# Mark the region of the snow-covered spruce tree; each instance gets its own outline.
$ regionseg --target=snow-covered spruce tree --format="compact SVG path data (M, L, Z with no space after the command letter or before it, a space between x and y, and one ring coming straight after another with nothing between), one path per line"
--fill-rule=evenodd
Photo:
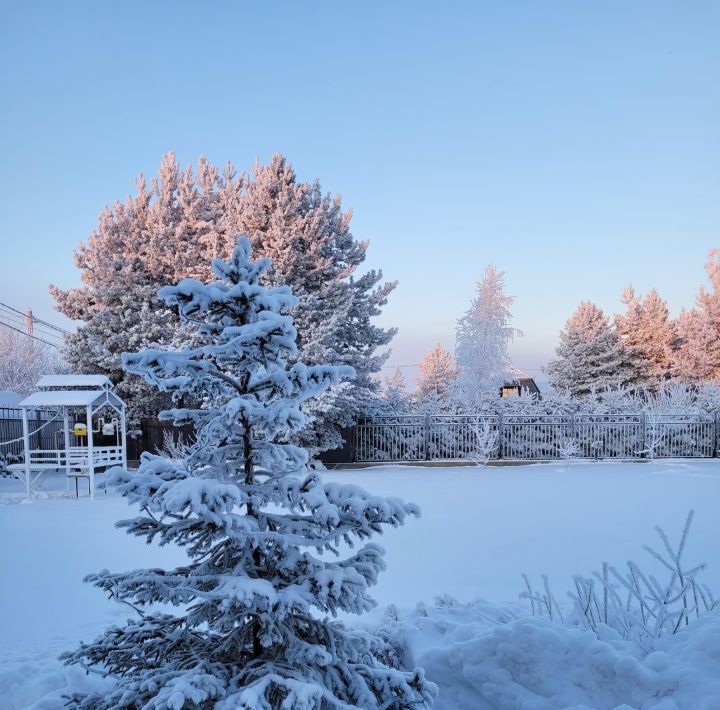
M469 309L458 322L456 332L456 350L455 354L458 371L457 388L458 397L468 409L476 409L484 399L497 397L510 361L507 346L520 331L511 327L511 314L509 308L514 299L504 292L504 273L496 270L493 265L488 265L481 280L477 285L476 294Z
M218 281L205 285L191 278L160 290L159 297L195 324L205 344L176 352L152 349L123 357L127 368L177 399L206 402L202 409L175 408L164 415L177 423L194 423L198 438L184 462L145 454L138 473L115 469L112 480L143 515L119 523L128 533L164 544L179 544L187 550L189 562L172 570L152 569L90 575L88 581L139 611L139 617L64 656L65 662L101 669L118 679L111 693L73 697L74 708L172 708L261 709L405 708L430 706L435 690L419 669L408 673L381 663L381 641L323 616L342 612L363 613L375 604L367 591L384 567L382 548L367 543L353 553L343 547L381 532L384 525L398 526L419 510L398 500L375 497L355 486L321 482L317 474L305 471L306 453L298 447L276 441L306 424L298 405L353 372L350 367L286 365L295 354L295 330L288 312L296 302L289 287L265 287L259 282L270 264L269 259L250 260L250 242L242 237L228 262L216 260L212 266ZM175 614L151 610L153 604L178 607Z
M632 382L636 379L636 371L616 332L601 309L594 304L586 301L581 303L575 313L569 318L560 334L560 343L556 350L557 358L548 365L547 370L552 385L560 391L567 390L574 396L581 397L588 395L591 391L619 387Z

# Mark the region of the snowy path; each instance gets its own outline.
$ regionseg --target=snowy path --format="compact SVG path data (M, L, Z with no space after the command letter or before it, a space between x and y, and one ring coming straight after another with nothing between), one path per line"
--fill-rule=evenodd
M576 464L567 469L560 464L483 469L455 468L388 467L326 473L329 479L363 485L377 494L398 496L420 503L424 517L388 534L379 541L386 547L388 568L375 592L378 602L408 608L446 592L464 602L481 597L493 602L515 602L521 587L521 571L536 579L543 572L549 574L554 589L564 594L573 573L588 573L605 561L621 564L630 558L645 562L641 544L655 542L653 526L660 523L675 540L689 508L697 511L688 549L688 561L705 561L710 565L704 581L715 591L720 591L720 514L720 464L714 461L685 462ZM129 515L124 501L111 496L95 502L55 499L0 506L0 567L2 571L0 641L0 696L9 700L11 708L27 707L46 692L64 682L54 658L81 639L88 640L108 624L125 618L127 611L107 601L99 592L82 583L83 575L106 567L114 570L179 563L182 558L178 551L147 546L114 528L115 520Z

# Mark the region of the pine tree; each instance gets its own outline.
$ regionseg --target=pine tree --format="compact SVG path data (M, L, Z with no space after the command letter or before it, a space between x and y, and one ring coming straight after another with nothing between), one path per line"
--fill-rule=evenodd
M459 372L457 391L466 407L475 408L485 399L497 397L510 363L508 345L520 332L510 326L511 316L509 308L514 299L504 293L504 273L496 270L493 265L487 265L482 279L477 285L476 295L469 309L458 322L456 333L456 361Z
M676 336L672 320L670 318L667 302L661 298L656 290L652 289L643 300L643 331L647 337L646 357L650 364L650 374L655 382L660 383L670 378L672 374L672 349Z
M637 373L616 332L601 309L592 303L586 301L581 303L575 313L569 318L560 334L560 344L556 350L557 358L548 365L547 372L554 387L561 391L568 390L574 396L581 397L590 393L593 389L598 390L623 386L635 380Z
M682 312L676 323L677 338L673 361L676 376L688 382L694 383L710 381L720 377L720 248L709 251L706 271L711 284L711 291L701 287L696 302L696 308Z
M189 170L181 173L172 152L163 158L158 177L149 188L142 175L137 179L137 195L102 211L96 231L75 251L75 263L82 273L83 287L64 291L52 285L49 289L57 302L57 309L73 320L83 321L77 332L67 337L64 357L72 368L79 372L105 374L116 384L118 394L128 404L128 421L131 429L137 428L142 418L156 415L168 403L167 399L139 378L124 370L121 363L121 353L153 345L169 345L184 342L191 334L181 330L177 316L156 298L157 291L163 284L187 276L207 276L207 260L201 248L208 229L190 215L198 198L193 176Z
M337 612L364 613L375 604L367 591L384 567L382 548L367 543L351 554L342 545L364 541L387 525L397 526L419 510L398 500L375 497L355 486L322 482L317 474L306 472L307 453L294 445L278 442L307 423L298 405L353 373L348 366L285 364L296 355L296 332L288 312L297 304L288 286L264 287L261 282L270 260L251 261L249 240L242 238L227 263L217 259L212 266L217 280L207 285L188 278L160 291L160 298L198 326L204 345L179 351L148 350L123 357L126 367L178 400L207 403L201 409L177 408L164 414L177 424L193 422L199 436L184 462L145 454L139 472L114 471L113 481L142 514L119 524L129 533L162 544L178 544L186 549L189 562L175 569L146 569L114 574L104 571L87 580L140 612L138 617L64 656L66 663L101 668L116 678L117 686L109 693L73 697L73 707L94 709L123 707L247 709L394 708L428 707L436 690L419 669L410 672L388 667L379 659L385 649L380 640L323 617ZM178 608L175 614L148 608L156 604Z
M274 285L290 284L300 301L294 311L298 333L298 360L312 364L324 362L354 366L358 375L302 405L311 422L298 436L298 442L316 452L341 445L340 431L377 399L378 388L373 379L389 353L379 351L393 339L394 329L382 329L373 323L396 283L382 283L382 274L376 270L357 276L357 269L365 259L368 243L356 241L350 232L351 212L343 212L340 199L321 194L320 184L299 182L290 164L278 154L266 166L256 165L251 176L237 174L231 163L221 172L201 157L195 170L181 170L172 152L163 158L158 177L148 185L141 175L136 196L103 212L97 229L75 255L76 265L82 270L83 288L66 291L51 287L61 313L84 323L67 341L67 358L76 371L106 373L118 386L118 394L128 402L129 419L136 427L142 417L154 416L165 403L160 395L120 366L121 352L156 345L181 344L192 337L192 329L181 329L176 315L154 297L160 285L187 277L204 280L210 276L208 264L213 257L229 257L237 233L248 233L257 253L274 259L267 281Z
M428 351L418 365L419 374L414 398L416 403L424 408L441 410L447 406L451 395L451 391L457 376L457 372L453 362L452 355L438 342L434 347Z
M386 408L389 414L396 414L400 415L405 414L408 408L409 400L406 385L405 378L400 368L396 367L392 374L386 377L382 394Z
M343 212L340 196L323 195L319 183L300 183L290 163L277 153L266 166L256 164L238 206L237 231L248 234L257 252L273 260L272 283L289 283L300 302L293 313L298 331L298 360L308 363L327 362L352 366L356 372L355 380L332 389L304 405L303 410L310 418L309 425L300 433L297 443L315 452L337 447L343 442L339 430L352 424L359 415L368 413L368 406L378 398L378 386L372 376L381 369L390 352L377 352L389 343L396 331L375 326L372 319L380 313L396 283L382 281L382 272L374 271L355 277L356 271L365 259L369 242L356 242L350 231L351 211Z
M642 299L636 295L633 288L629 286L624 292L622 301L627 307L626 313L615 317L616 328L628 356L637 372L634 384L645 386L655 389L671 376L672 368L672 348L675 337L675 332L666 302L661 298L654 288Z

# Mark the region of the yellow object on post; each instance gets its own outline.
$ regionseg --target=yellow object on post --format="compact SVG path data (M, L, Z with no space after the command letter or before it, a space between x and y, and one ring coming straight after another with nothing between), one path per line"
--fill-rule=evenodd
M73 428L73 434L77 437L82 437L87 436L87 428L86 424L80 423L76 423Z

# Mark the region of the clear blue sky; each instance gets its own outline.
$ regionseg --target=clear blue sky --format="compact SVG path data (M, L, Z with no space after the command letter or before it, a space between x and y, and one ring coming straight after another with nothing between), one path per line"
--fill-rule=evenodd
M560 327L582 298L594 300L609 312L619 309L622 287L632 282L641 292L657 286L675 311L691 304L704 275L705 252L720 241L720 1L577 2L224 2L1 2L0 7L0 88L2 301L62 324L46 291L50 281L69 287L80 282L70 252L90 233L104 204L131 193L136 173L154 174L163 152L173 149L184 164L204 153L217 164L229 159L242 168L279 150L288 156L302 178L316 178L355 211L353 234L371 242L369 263L401 282L381 320L400 327L390 364L412 364L438 339L452 348L454 322L467 306L486 262L506 271L508 292L515 296L515 324L527 334L512 347L516 365L536 369L551 356Z

